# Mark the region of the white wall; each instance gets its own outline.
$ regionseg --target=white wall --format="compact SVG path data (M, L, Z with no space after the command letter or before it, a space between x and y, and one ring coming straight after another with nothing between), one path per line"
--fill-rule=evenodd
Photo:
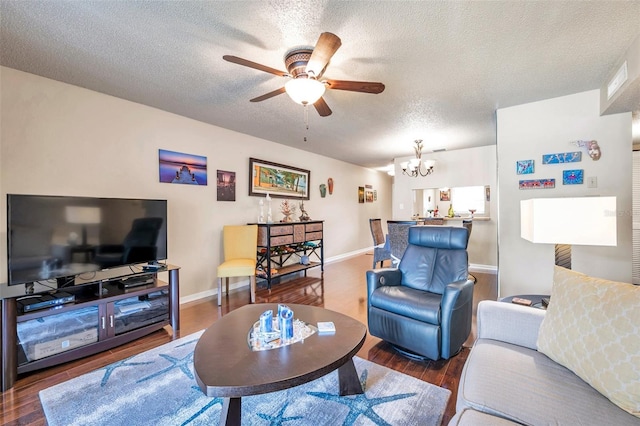
M1 99L0 192L0 241L6 241L6 193L14 193L167 199L169 208L168 238L169 262L180 266L181 295L187 299L210 294L215 290L215 269L221 259L221 231L224 224L240 224L257 221L259 197L248 197L248 157L282 163L310 170L311 199L304 204L312 219L325 221L325 257L334 258L365 250L373 245L368 222L369 217L390 218L391 178L386 174L253 137L124 100L8 68L2 67L0 71ZM208 187L158 183L158 152L160 148L208 157ZM216 169L236 171L236 202L216 202ZM358 204L357 188L369 183L377 192L377 202ZM321 199L318 186L330 177L335 181L334 193ZM0 245L0 283L6 282L6 242ZM274 219L280 219L279 207L280 199L274 199Z
M490 186L491 190L490 208L492 216L490 221L474 221L472 234L468 247L469 259L472 268L494 269L497 265L498 254L497 243L497 198L495 194L497 173L496 166L496 145L490 145L481 147L433 153L423 153L423 159L436 159L435 171L427 177L410 177L402 173L400 162L407 161L412 157L394 159L395 173L393 188L393 203L392 212L394 220L408 220L416 212L412 211L414 189L472 186ZM438 206L442 215L446 215L448 207L448 202L446 206Z
M631 172L632 168L631 113L600 116L599 90L594 90L577 94L498 110L497 115L498 192L499 199L499 291L501 296L520 294L550 294L554 261L554 246L550 244L533 244L520 237L520 199L585 196L616 196L618 216L617 247L600 247L574 246L572 250L572 269L597 277L627 282L631 282ZM542 155L576 151L581 149L569 142L579 140L597 140L602 150L600 161L593 161L584 150L581 162L564 164L542 165ZM518 183L520 179L556 178L556 189L542 189L520 190ZM585 183L581 185L562 185L562 170L584 169ZM516 160L535 160L535 174L516 175ZM597 177L597 188L588 188L586 181L591 177Z

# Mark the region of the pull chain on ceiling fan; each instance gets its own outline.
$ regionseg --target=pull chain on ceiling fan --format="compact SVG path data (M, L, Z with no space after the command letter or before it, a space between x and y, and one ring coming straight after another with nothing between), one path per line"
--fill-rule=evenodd
M258 63L234 56L228 55L223 56L224 60L290 79L283 87L258 97L251 99L250 102L260 102L286 92L294 102L304 105L306 110L307 104L313 104L320 116L325 117L333 113L322 96L326 89L340 90L376 94L383 92L385 88L384 84L377 82L367 82L340 80L321 80L330 60L341 45L341 39L333 33L325 32L320 35L315 48L299 48L289 51L285 56L285 65L288 72L281 71ZM305 114L305 123L308 130L308 118Z

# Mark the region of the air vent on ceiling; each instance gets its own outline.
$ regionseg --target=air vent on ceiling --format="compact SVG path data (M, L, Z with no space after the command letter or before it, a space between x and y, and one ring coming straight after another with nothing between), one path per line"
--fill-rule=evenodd
M617 72L613 78L609 83L607 89L608 96L607 99L609 100L627 80L628 76L627 71L627 62L625 61L621 67Z
M442 148L438 149L435 149L431 152L442 152L446 151L446 148Z

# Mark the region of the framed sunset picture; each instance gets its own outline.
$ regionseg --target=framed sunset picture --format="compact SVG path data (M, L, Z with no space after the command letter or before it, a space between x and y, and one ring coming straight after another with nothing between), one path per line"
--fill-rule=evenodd
M207 185L207 158L203 156L189 154L159 149L159 180L163 183L187 184L194 185Z

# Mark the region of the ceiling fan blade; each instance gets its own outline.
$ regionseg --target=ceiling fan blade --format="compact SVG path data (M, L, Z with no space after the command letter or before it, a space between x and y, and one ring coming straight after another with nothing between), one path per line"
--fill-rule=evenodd
M336 90L342 90L366 93L378 94L384 91L385 87L383 83L375 82L346 81L342 80L328 80L324 82L328 85L328 88Z
M261 64L231 55L224 55L223 59L230 62L241 65L256 69L262 71L283 77L288 77L289 75L287 72L281 71Z
M278 89L258 97L251 99L250 102L260 102L278 95L286 92L284 87Z
M334 34L327 32L321 34L306 67L306 74L312 74L316 78L320 77L332 57L341 45L341 41L339 37Z
M324 117L328 116L332 114L332 111L322 97L321 97L313 104L320 116Z

